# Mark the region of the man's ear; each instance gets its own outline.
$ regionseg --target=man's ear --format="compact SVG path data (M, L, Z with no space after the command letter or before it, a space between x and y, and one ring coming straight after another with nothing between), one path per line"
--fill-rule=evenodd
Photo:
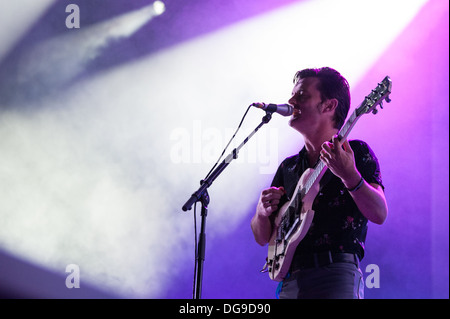
M323 112L334 112L338 105L338 100L334 98L332 99L326 100L323 105L324 105L323 110Z

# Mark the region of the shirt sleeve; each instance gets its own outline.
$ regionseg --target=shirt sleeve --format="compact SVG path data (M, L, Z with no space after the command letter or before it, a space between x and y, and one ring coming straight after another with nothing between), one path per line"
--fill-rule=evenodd
M278 168L276 173L275 174L272 182L271 187L284 187L287 193L284 194L280 199L279 207L280 207L289 201L289 196L292 194L290 193L294 190L291 190L292 186L292 181L289 177L289 176L284 175L286 174L286 166L288 158L282 162ZM287 180L284 179L287 177Z
M281 163L278 168L275 174L271 184L271 187L279 187L284 186L283 169L283 163Z
M372 149L365 142L358 140L353 140L349 142L354 152L355 158L356 166L358 170L364 179L369 183L375 183L381 186L384 191L384 186L382 182L382 178L381 174L380 167L378 160Z

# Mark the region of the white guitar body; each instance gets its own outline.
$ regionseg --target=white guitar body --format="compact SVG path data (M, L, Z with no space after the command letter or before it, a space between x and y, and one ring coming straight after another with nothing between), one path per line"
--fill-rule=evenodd
M293 224L289 230L283 229L283 220L289 212L289 207L294 205L295 197L280 208L274 222L273 232L269 241L267 266L270 278L275 281L282 281L288 273L296 248L308 231L314 216L314 212L312 208L314 200L319 192L320 177L303 198L300 211ZM314 169L309 168L302 175L293 194L300 194L299 190L303 189L308 178L314 173ZM323 168L322 176L325 171Z

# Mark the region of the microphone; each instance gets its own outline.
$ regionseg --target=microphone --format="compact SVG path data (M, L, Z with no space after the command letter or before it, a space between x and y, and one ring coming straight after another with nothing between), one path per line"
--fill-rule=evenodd
M264 110L268 112L273 113L275 112L283 116L288 116L292 115L294 109L291 105L287 104L272 104L258 103L254 103L250 105Z

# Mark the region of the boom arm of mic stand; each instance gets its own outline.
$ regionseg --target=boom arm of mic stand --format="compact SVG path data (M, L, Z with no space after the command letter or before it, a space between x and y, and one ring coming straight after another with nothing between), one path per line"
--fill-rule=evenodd
M234 159L236 159L240 150L248 141L262 126L270 121L273 112L266 111L266 114L263 118L261 122L249 135L246 139L225 158L219 165L206 179L201 181L201 185L199 189L195 192L192 195L186 203L182 206L182 210L185 211L190 210L195 202L200 201L203 195L209 186L211 186L214 181L230 163Z

